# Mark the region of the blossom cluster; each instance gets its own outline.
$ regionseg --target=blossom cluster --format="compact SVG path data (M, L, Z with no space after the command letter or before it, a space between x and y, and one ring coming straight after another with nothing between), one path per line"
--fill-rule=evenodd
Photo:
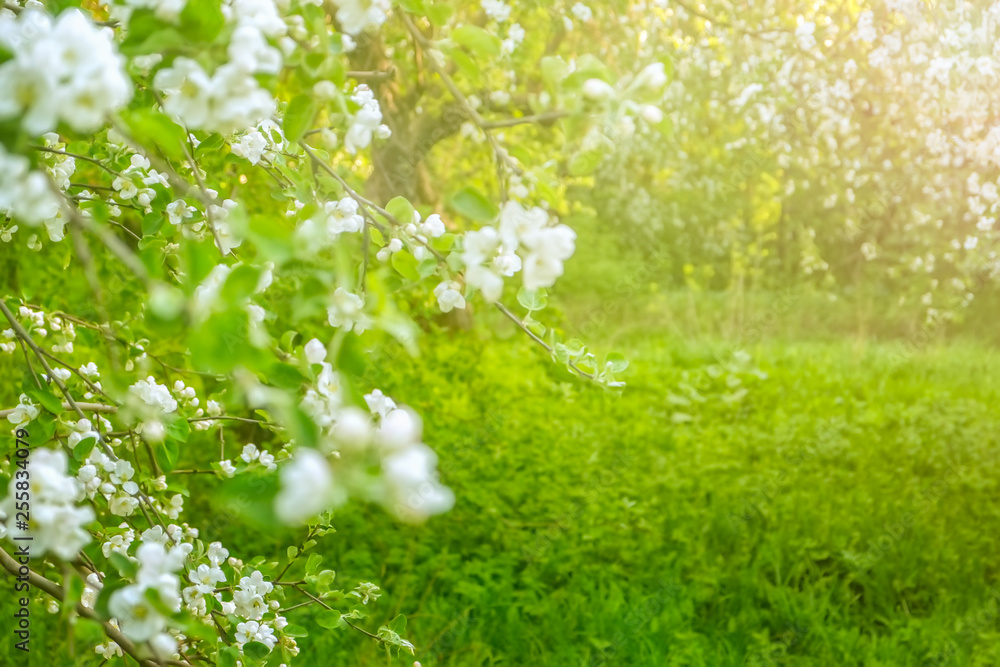
M0 537L30 537L32 541L31 553L39 557L47 553L52 553L65 560L71 560L92 538L86 527L95 517L93 508L79 503L83 500L83 491L77 480L68 473L67 457L63 451L47 449L36 449L31 452L27 480L15 478L10 485L7 497L0 505L0 519L6 523L0 525ZM20 521L15 521L16 507L24 503L17 503L19 492L22 498L30 497L30 509L27 529L23 528Z
M323 431L323 451L299 448L281 470L282 488L276 500L276 511L285 521L300 522L342 502L353 492L375 500L404 520L418 522L449 509L454 501L453 493L437 481L436 457L431 449L421 442L421 423L419 417L406 407L401 407L377 389L366 395L367 411L348 403L344 397L341 380L326 359L326 347L316 338L306 344L303 353L311 366L321 366L314 385L307 390L301 405ZM365 472L373 459L379 464L380 474L373 478Z
M526 208L516 201L509 201L499 215L499 229L487 226L465 234L461 259L465 267L465 280L467 284L480 290L488 301L498 301L503 288L503 278L512 276L523 269L523 281L525 289L532 290L551 286L563 272L563 262L571 257L575 249L576 233L565 224L550 225L549 214L541 207ZM442 309L456 306L457 300L445 288L438 297L446 296Z
M39 135L56 129L61 122L76 130L85 132L99 129L110 113L120 108L130 100L133 92L131 82L125 72L123 59L114 46L111 29L98 27L78 9L67 9L54 21L44 12L28 9L15 16L7 9L0 11L0 48L12 54L13 58L0 65L0 120L18 116L29 134Z

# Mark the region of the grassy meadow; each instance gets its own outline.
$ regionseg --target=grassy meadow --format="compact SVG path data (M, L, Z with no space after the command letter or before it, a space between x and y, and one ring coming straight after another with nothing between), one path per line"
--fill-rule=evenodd
M633 363L626 388L619 396L569 380L518 338L499 346L462 332L415 360L401 358L383 371L386 391L418 381L422 389L411 404L425 415L427 438L439 448L443 476L459 498L453 511L420 527L401 527L375 507L345 513L317 547L344 582L375 579L391 603L374 609L380 622L404 612L422 665L858 665L996 664L1000 661L995 558L1000 517L997 401L1000 396L1000 354L971 343L905 349L898 343L766 340L746 349L753 357L744 361L732 341L696 342L653 331L633 331L612 337ZM357 633L329 632L301 639L303 655L340 656L336 664L384 665L387 658L378 646ZM226 541L277 550L268 536L237 528Z
M353 504L335 517L336 533L323 536L315 547L346 588L371 579L386 595L373 605L372 628L404 613L422 666L546 665L999 665L997 537L1000 532L1000 415L1000 358L985 327L973 337L893 319L891 313L807 293L715 294L660 292L648 276L621 276L581 261L567 277L588 300L560 302L546 314L599 349L621 351L631 362L625 390L611 393L569 377L500 317L488 310L475 314L482 327L445 332L416 359L403 354L371 359L365 374L389 394L411 387L408 401L425 419L425 438L439 453L442 478L457 494L455 509L419 527L402 526L377 507ZM411 665L413 657L388 658L380 645L355 632L323 631L299 639L305 664ZM36 648L29 664L102 664L98 655L74 651L59 617L35 609ZM281 559L291 539L236 525L217 535L226 543ZM207 477L192 481L191 512L212 512L215 481ZM78 646L98 641L95 628L81 624ZM871 320L882 324L882 335L872 335Z
M600 332L633 362L628 386L620 396L569 381L520 340L489 346L473 334L459 333L417 361L403 360L384 371L388 389L419 381L422 391L413 406L427 415L427 437L440 448L443 476L459 501L452 512L420 528L401 529L376 510L349 514L320 546L351 582L376 572L393 605L383 610L386 619L405 612L422 665L864 665L998 664L996 547L1000 525L997 458L1000 357L986 345L957 341L946 346L917 340L782 340L773 331L751 346L738 340L710 339L634 327L621 332L609 323ZM302 643L317 655L340 654L348 643L349 664L384 665L385 656L362 636L320 635Z

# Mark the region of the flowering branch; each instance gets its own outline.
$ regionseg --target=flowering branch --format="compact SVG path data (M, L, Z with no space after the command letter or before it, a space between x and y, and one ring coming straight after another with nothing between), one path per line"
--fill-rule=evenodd
M107 413L115 413L119 409L115 406L97 403L79 402L76 404L83 410L88 412ZM0 420L15 412L17 408L0 410ZM73 409L73 406L67 402L62 402L63 409L68 410Z
M105 634L112 640L127 654L142 666L155 667L162 665L180 665L191 667L188 661L169 660L160 661L143 657L134 643L119 630L108 622L103 620L92 610L86 607L82 603L78 603L75 609L76 613L83 617L96 622L100 624ZM28 579L31 586L44 592L58 601L62 602L66 598L62 587L30 569L28 569ZM21 576L20 565L4 549L0 547L0 563L7 572L13 576Z

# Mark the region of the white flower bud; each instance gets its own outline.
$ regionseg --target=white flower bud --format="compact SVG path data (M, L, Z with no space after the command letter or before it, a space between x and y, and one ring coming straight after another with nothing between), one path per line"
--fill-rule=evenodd
M641 110L641 117L647 122L653 125L659 124L663 120L664 116L663 112L657 107L653 105L644 105Z
M383 419L378 430L378 441L385 448L392 451L401 449L419 441L421 433L421 424L419 418L409 410L404 408L400 408L391 411Z
M316 97L321 100L326 101L334 99L337 94L337 89L333 82L324 80L316 83L313 87L313 92Z
M358 450L364 448L371 439L372 427L369 415L364 411L355 407L347 407L339 412L332 434L339 445L346 450Z
M326 346L317 339L314 338L305 345L304 350L307 361L311 364L318 364L325 360L327 353Z
M614 88L606 82L599 79L593 78L588 80L584 83L583 90L583 94L586 99L593 101L606 101L612 99L616 93Z
M647 88L655 90L659 89L666 85L668 78L665 72L665 68L663 62L657 62L649 65L644 68L637 77L635 81L635 85L641 88Z

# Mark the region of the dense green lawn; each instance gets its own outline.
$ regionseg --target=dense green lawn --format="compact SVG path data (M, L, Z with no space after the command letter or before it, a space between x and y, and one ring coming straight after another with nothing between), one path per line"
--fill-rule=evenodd
M969 345L920 349L908 360L894 346L771 342L753 349L754 360L732 372L712 373L713 360L734 360L730 346L686 343L641 331L617 342L633 363L628 388L619 396L569 380L519 337L498 345L461 332L415 361L404 356L376 364L375 375L387 393L397 393L425 416L426 439L440 454L444 478L458 495L455 509L422 527L400 527L378 508L351 506L336 519L337 531L318 545L346 588L370 579L386 589L371 627L403 612L409 619L407 631L424 665L849 665L1000 664L995 592L1000 524L1000 472L998 468L1000 355ZM314 629L311 637L300 640L302 665L387 665L385 654L361 634ZM223 537L230 549L283 549L270 537L240 528ZM54 632L38 618L37 633Z
M997 399L1000 382L1000 357L979 348L922 349L912 360L901 359L896 347L771 343L754 351L760 373L738 372L713 378L706 368L717 355L730 360L727 346L697 346L646 336L623 342L635 368L621 397L565 381L525 346L484 346L465 336L413 363L400 361L387 373L387 390L409 388L410 401L426 416L427 438L440 452L446 479L459 497L455 510L420 529L400 529L378 511L346 512L323 546L345 580L372 577L387 589L386 617L405 612L422 665L621 665L864 664L869 665L1000 664L994 587L1000 517ZM359 664L385 664L374 645L349 637ZM338 634L304 644L318 659L346 640Z

